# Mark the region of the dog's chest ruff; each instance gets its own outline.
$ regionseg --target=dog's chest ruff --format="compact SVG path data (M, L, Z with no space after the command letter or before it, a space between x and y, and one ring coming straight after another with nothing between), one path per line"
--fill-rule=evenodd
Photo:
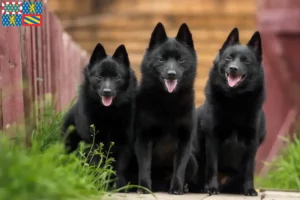
M172 164L173 162L173 157L176 151L176 150L178 143L178 139L173 135L169 133L170 134L165 134L165 135L156 139L153 145L153 161L158 164L160 165L164 163L167 163Z

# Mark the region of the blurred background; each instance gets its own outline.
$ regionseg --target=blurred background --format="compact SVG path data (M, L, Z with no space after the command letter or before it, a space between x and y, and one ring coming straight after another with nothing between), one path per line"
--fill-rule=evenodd
M112 54L119 44L124 43L129 53L131 64L139 77L139 66L146 48L149 42L150 36L155 26L159 21L164 24L168 35L174 37L182 23L186 22L192 32L199 61L198 70L198 76L196 82L196 104L199 105L204 101L203 91L206 81L208 73L215 55L233 27L237 26L240 30L240 37L242 42L248 41L253 33L256 29L256 0L250 0L177 0L84 0L49 0L49 9L58 15L65 29L79 45L90 54L98 42L103 44L108 54Z

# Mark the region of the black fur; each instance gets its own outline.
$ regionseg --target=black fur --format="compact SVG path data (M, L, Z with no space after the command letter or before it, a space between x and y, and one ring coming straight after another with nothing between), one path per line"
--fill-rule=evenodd
M139 184L154 191L163 191L167 190L171 194L183 194L184 190L185 174L188 183L194 177L197 164L195 158L191 156L192 147L191 144L193 139L196 134L196 112L194 102L194 91L193 86L196 73L197 60L192 38L192 36L186 24L182 24L175 38L168 38L163 25L159 22L152 33L149 45L142 62L141 69L142 77L136 101L137 108L136 117L136 140L135 147L139 168ZM174 89L167 88L167 82L175 83L176 79L178 83ZM167 187L163 184L167 181ZM146 191L138 190L142 193Z
M265 127L265 115L263 109L263 105L265 98L264 73L262 66L262 55L261 40L259 32L255 32L247 45L241 45L239 42L239 36L238 29L234 28L230 34L218 54L211 69L205 90L206 99L204 104L197 111L198 123L197 132L200 143L200 151L198 156L200 171L199 181L202 185L207 184L206 189L209 194L230 193L242 193L248 196L256 196L257 194L253 184L256 152L265 137L266 132ZM235 84L229 82L239 76L243 80ZM228 178L226 182L220 181L222 175ZM207 166L205 171L203 166ZM206 174L206 181L204 182Z
M94 125L97 133L94 139L94 144L96 148L100 143L104 144L105 150L107 150L111 142L115 143L112 149L112 157L116 159L115 166L118 178L117 183L118 188L127 184L130 178L125 175L132 176L126 172L129 168L129 163L132 164L134 152L133 145L133 133L135 106L135 98L137 87L137 80L133 71L130 67L128 56L124 45L120 45L116 50L113 56L107 56L102 44L97 44L93 52L89 63L84 70L84 80L81 86L78 100L64 118L63 131L65 134L69 126L74 125L75 129L72 133L67 135L66 140L66 147L70 153L77 148L79 142L82 141L89 144L93 143L93 136L90 130L90 125ZM99 158L95 158L94 162L97 162ZM105 98L108 99L105 104ZM112 97L112 103L110 101Z

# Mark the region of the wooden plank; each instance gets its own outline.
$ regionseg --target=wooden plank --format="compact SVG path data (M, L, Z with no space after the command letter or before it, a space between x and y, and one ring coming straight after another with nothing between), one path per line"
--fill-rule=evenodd
M42 31L41 27L36 27L37 37L37 75L36 79L37 83L37 97L38 115L38 119L41 120L42 120L43 112L43 102L44 90L43 86L44 82L43 71L43 46L42 35Z
M32 99L33 108L32 110L33 114L33 118L36 122L37 120L38 114L37 99L38 95L37 82L37 69L38 65L37 60L37 41L36 36L37 38L37 32L36 27L32 27L31 38L31 43L32 50L31 48L32 66L32 71L31 76L32 84L31 82L32 92Z
M182 196L178 195L171 195L164 193L154 193L155 197L153 195L149 194L140 195L136 194L125 194L117 193L110 196L106 195L102 198L105 200L143 200L150 200L154 199L161 200L177 200L181 199L190 200L198 200L202 199L209 200L262 200L260 199L269 200L290 200L288 199L295 200L300 198L300 197L299 193L283 192L272 192L266 191L268 192L259 193L258 196L254 196L234 195L223 194L210 196L207 194L195 194L189 193Z
M3 128L3 104L2 100L3 96L2 92L2 88L0 88L0 130L4 129ZM0 57L0 64L2 64L1 59Z
M70 69L71 65L72 67L76 67L76 63L74 62L75 60L74 56L76 56L76 52L74 48L70 37L68 37L68 43L66 51L68 52L67 57L68 67L66 68L65 69L65 73L66 77L71 76L71 78L66 79L66 88L65 88L67 93L66 93L65 108L68 108L68 104L71 100L72 92L72 85L74 72L73 68L71 71Z
M33 30L29 27L21 27L22 32L22 36L21 37L23 41L22 52L23 57L22 58L22 65L23 71L22 75L23 81L23 86L24 106L24 111L26 127L30 130L34 125L34 104L33 106L34 98L34 89L33 77L34 79L33 72L33 67L34 63L33 58L33 52L34 54L36 48L33 43L32 38Z
M35 124L35 120L33 117L33 107L32 103L33 103L32 99L33 95L32 84L32 62L33 64L31 53L32 55L32 44L31 39L32 29L29 27L21 27L22 33L21 37L23 42L22 43L21 52L22 50L22 65L23 71L22 75L23 83L23 89L24 109L25 123L26 133L25 142L27 146L30 146L31 142L31 134Z
M3 129L4 125L4 118L3 105L3 101L4 97L3 90L4 80L5 70L3 66L5 66L6 62L5 61L5 48L4 43L3 41L5 40L4 36L5 28L1 28L0 31L0 130Z
M46 36L45 41L46 39L46 47L47 45L46 51L46 55L47 61L46 59L47 73L47 93L51 93L51 82L52 78L51 69L52 68L51 63L52 63L51 60L51 42L50 42L52 31L50 28L50 21L49 17L50 13L49 14L48 6L46 5L44 6L45 12L45 20L44 20L46 24L45 25Z
M75 43L73 43L75 50L76 57L74 59L74 65L75 67L73 75L74 78L73 78L71 83L72 87L72 94L70 100L71 102L77 94L77 87L78 85L81 81L81 75L80 77L82 70L81 59L81 54L82 54L81 50L79 46L75 45Z
M20 32L19 28L9 28L5 27L1 29L0 46L0 56L1 72L4 74L1 77L2 81L1 100L2 111L1 112L3 116L1 118L3 128L6 128L12 124L17 123L24 123L24 109L23 102L22 79L21 52L20 51ZM13 135L10 136L13 137Z
M277 191L267 191L263 192L264 196L263 200L296 200L300 199L300 193L298 192L293 192Z
M50 34L48 32L47 34L46 25L45 20L47 20L47 18L44 5L43 6L43 18L44 22L42 26L41 28L40 26L41 32L42 51L42 63L41 70L42 68L41 74L42 78L41 79L41 86L42 90L41 101L40 106L41 104L41 110L44 114L46 104L45 99L47 91L47 84L48 80L47 69L47 47L46 35ZM43 117L43 114L40 115Z
M63 51L64 49L63 56L63 63L61 82L62 80L61 85L63 88L63 93L60 95L64 96L62 98L61 106L63 111L66 107L66 104L68 100L68 92L69 94L68 87L68 83L66 78L64 77L68 77L68 67L66 66L69 66L69 46L70 41L68 35L64 33L63 36Z
M59 23L57 18L53 15L50 15L50 27L51 33L50 37L51 43L51 47L50 51L52 63L51 61L51 90L54 96L54 100L56 103L56 109L59 110L61 109L62 95L62 77L61 72L64 64L63 61L63 51L64 53L63 45L63 41L62 36L63 32L62 28Z
M45 95L48 91L48 65L47 48L48 48L47 43L47 35L51 34L48 32L47 31L47 23L48 25L47 16L47 11L45 6L43 4L43 22L44 22L41 28L42 30L42 52L43 74L42 72L43 78L43 95Z
M130 194L132 193L126 194L117 193L110 196L108 195L104 196L103 200L156 200L154 199L161 200L183 200L181 199L188 200L199 200L203 199L208 200L261 200L261 196L255 196L233 195L221 194L223 195L214 195L210 196L207 194L194 194L190 193L182 195L172 195L165 193L155 193L154 196L150 194L139 195L137 194Z

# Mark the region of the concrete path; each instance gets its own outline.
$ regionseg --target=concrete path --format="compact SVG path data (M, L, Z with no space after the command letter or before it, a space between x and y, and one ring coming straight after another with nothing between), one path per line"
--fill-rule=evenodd
M300 192L277 192L267 191L265 192L260 192L258 196L256 197L248 197L241 195L224 195L226 194L219 195L209 196L205 194L187 194L178 196L161 193L155 193L156 198L149 194L140 195L136 194L124 194L118 193L111 196L107 196L102 200L205 200L258 200L300 200Z

